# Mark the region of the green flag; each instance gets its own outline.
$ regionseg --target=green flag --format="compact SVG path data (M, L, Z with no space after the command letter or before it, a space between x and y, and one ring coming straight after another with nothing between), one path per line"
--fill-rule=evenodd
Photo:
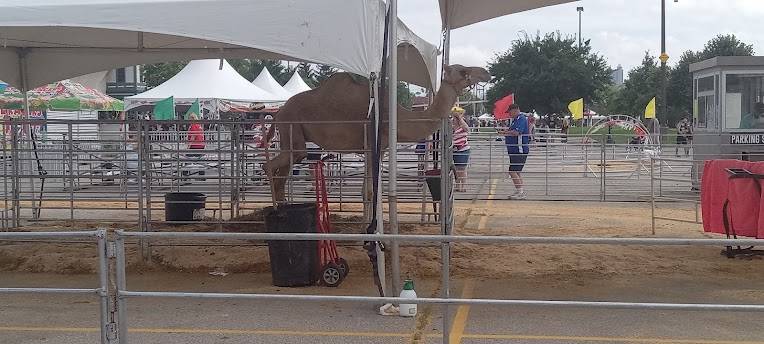
M189 109L186 113L184 117L187 120L191 119L191 115L194 114L197 120L201 118L201 114L200 107L198 99L191 105Z
M153 110L155 120L174 120L175 118L174 98L172 96L168 98L157 102L156 103Z

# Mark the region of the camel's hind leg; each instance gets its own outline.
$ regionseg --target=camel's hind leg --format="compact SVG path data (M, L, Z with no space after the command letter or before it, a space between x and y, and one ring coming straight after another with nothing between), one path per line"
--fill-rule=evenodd
M306 144L302 129L299 124L285 124L278 126L281 139L280 152L273 160L269 161L264 165L264 169L271 183L272 195L275 202L282 203L286 201L285 192L285 187L287 178L292 170L292 166L303 159L307 156L306 148Z

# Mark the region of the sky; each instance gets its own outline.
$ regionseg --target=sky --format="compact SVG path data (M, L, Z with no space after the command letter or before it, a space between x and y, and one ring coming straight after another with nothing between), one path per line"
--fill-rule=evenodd
M562 34L578 36L578 15L575 7L583 6L582 38L591 40L592 48L605 58L612 67L621 64L626 72L640 64L646 51L657 57L660 53L660 0L583 0L572 3L548 7L501 17L452 31L451 62L473 66L485 66L496 54L507 51L512 41L527 33L532 35L558 31ZM700 51L706 42L718 34L734 34L743 41L753 45L756 55L764 55L764 0L666 0L666 43L670 66L677 61L682 52L689 50ZM437 0L399 0L399 15L412 30L433 44L440 46L440 19Z

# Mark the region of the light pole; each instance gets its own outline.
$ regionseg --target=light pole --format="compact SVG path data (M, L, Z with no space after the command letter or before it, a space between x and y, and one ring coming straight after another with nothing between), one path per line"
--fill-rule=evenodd
M666 25L665 20L666 0L661 0L661 54L659 58L661 62L661 99L662 97L661 112L662 116L667 116L667 62L669 58L666 52ZM679 0L674 0L675 4Z
M579 25L578 34L578 43L579 51L581 50L582 44L582 33L581 35L582 29L582 12L584 11L584 7L580 7L582 6L578 7L577 6L577 10L579 18L578 27Z

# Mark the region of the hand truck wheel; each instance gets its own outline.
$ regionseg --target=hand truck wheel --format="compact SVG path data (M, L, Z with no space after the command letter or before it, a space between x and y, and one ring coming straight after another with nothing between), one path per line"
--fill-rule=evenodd
M344 258L338 258L337 263L338 268L339 268L343 275L343 277L346 277L348 274L350 270L350 268L347 262Z
M330 287L337 287L341 284L344 279L344 275L340 269L337 265L333 263L329 263L323 268L321 275L321 281L325 286Z

